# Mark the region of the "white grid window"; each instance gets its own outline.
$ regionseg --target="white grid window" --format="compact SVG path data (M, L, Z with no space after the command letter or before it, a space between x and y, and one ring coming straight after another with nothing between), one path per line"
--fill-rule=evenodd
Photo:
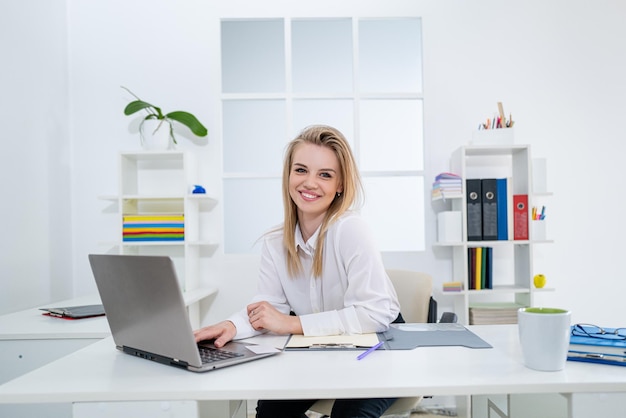
M313 124L328 124L342 131L351 144L364 180L366 199L363 212L374 232L382 251L424 251L423 106L422 81L421 18L321 18L317 19L277 18L273 19L224 19L221 24L222 70L223 154L225 253L258 253L257 241L262 232L281 222L283 216L280 186L283 153L286 144L305 126Z

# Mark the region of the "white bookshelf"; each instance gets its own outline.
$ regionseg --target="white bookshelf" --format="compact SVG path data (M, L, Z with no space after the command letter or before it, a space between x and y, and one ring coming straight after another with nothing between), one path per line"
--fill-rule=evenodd
M452 298L455 311L461 323L466 324L470 322L469 309L472 303L494 303L509 302L527 306L533 305L537 293L554 290L550 288L536 288L533 284L534 269L533 254L535 246L553 242L544 237L537 239L533 235L531 212L535 199L552 196L550 192L543 192L536 196L533 192L531 149L529 145L475 145L458 147L451 156L450 171L461 176L463 180L463 196L445 200L446 210L461 212L462 221L462 239L458 242L436 242L433 246L450 248L452 261L452 281L460 281L464 288L459 292L444 292L444 296ZM514 240L511 223L509 220L509 240L467 241L467 203L465 190L466 180L474 178L507 178L508 194L528 194L529 240ZM468 289L468 247L493 247L493 289L472 290ZM509 219L513 216L511 198L506 213Z
M171 257L176 267L177 274L188 308L192 326L199 327L200 315L200 301L216 293L218 289L201 286L200 278L203 270L203 259L212 256L219 245L214 239L208 226L208 218L217 203L216 199L206 194L193 194L192 190L197 182L197 170L194 155L183 151L136 151L120 153L118 163L118 184L119 194L99 197L115 204L114 214L117 218L113 240L105 243L114 252L121 254L166 255ZM131 242L123 240L123 218L127 215L149 215L153 214L184 214L184 241L136 241Z

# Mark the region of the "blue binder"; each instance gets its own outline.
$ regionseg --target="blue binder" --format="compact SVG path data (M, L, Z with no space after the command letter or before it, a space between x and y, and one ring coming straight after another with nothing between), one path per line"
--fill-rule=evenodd
M507 201L508 197L507 184L507 178L499 178L501 179L496 179L497 187L496 199L497 203L497 240L509 240L508 227L508 212Z

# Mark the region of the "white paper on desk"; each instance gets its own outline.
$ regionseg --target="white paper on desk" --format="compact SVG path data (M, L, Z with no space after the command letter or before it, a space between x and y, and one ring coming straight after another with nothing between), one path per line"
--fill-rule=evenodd
M318 345L352 345L355 347L371 347L380 342L376 333L367 333L365 334L340 335L322 336L315 336L293 335L287 344L286 348L306 348Z
M270 333L267 333L244 339L238 340L236 341L240 342L257 345L267 346L275 348L279 351L283 350L289 338L289 335L278 335Z
M283 350L278 349L275 347L269 345L265 345L262 344L258 345L248 345L245 347L256 354L260 354L271 353L281 352Z

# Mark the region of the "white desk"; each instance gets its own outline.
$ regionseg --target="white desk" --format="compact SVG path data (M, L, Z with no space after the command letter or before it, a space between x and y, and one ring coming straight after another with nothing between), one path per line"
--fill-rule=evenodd
M0 384L8 381L110 336L110 330L105 316L78 320L68 320L44 316L41 310L34 308L0 316ZM68 402L64 405L55 401L54 405L49 404L25 405L0 405L0 416L32 416L65 417L71 414L72 405ZM102 303L98 295L90 295L44 305L48 307L76 306ZM198 289L184 294L185 304L190 305L212 294L217 293L217 289Z
M0 316L0 384L8 381L60 358L66 355L110 336L110 330L105 317L88 318L79 320L67 320L45 316L42 311L34 308ZM38 404L36 405L0 405L0 416L34 416L65 417L71 414L72 404ZM97 295L62 301L44 306L50 307L87 305L101 303Z
M64 339L101 339L110 335L109 327L105 317L88 318L79 320L64 320L41 315L45 312L35 308L0 316L0 340L23 340ZM41 306L46 307L76 306L102 303L97 295L91 295Z
M115 350L112 338L107 338L0 386L0 403L82 402L157 400L210 400L376 397L424 395L477 395L522 393L626 392L626 369L620 367L568 362L565 369L559 372L537 372L523 366L517 336L517 327L509 325L468 327L492 345L494 349L469 349L461 347L436 347L402 351L377 351L361 361L356 360L356 351L287 352L247 364L201 374L192 373L130 356Z
M105 316L76 320L68 320L42 315L43 311L36 308L32 308L10 314L0 316L0 383L2 383L85 346L98 341L111 335L110 329ZM59 307L89 305L102 303L98 295L90 295L44 305L46 307ZM189 306L206 297L216 293L216 288L194 290L184 294L185 304Z
M110 336L110 330L105 317L88 318L79 320L67 320L45 316L42 311L35 309L30 309L18 312L0 316L0 354L0 384L41 366L88 345ZM60 306L75 306L101 303L97 296L88 296L46 305L47 307Z

